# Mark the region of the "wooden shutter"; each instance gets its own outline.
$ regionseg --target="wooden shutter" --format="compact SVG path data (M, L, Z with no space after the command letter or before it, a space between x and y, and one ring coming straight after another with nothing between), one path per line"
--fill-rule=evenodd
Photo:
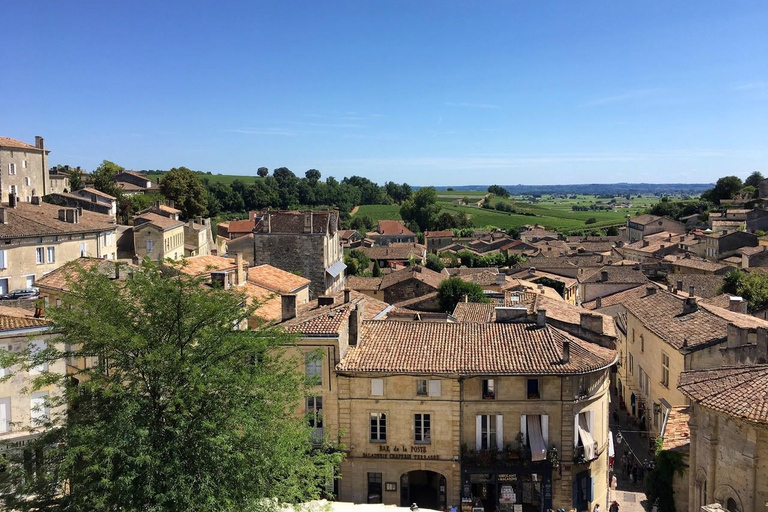
M436 397L440 397L441 395L441 381L439 380L429 380L429 396Z
M520 432L522 433L522 442L524 446L527 442L527 419L526 415L521 415L521 428Z
M2 399L0 402L0 432L6 432L10 430L10 424L9 426L10 418L10 399Z
M549 419L548 415L541 415L541 422L542 436L546 447L549 448L548 433L549 432L548 425L548 419Z
M482 415L476 415L476 451L482 450Z
M497 449L501 451L504 449L503 432L503 415L496 415L496 441Z

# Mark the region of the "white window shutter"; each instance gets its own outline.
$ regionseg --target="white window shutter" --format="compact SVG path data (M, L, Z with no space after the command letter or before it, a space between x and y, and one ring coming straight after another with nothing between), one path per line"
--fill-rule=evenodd
M2 250L1 252L0 250L0 269L5 269L6 267L6 250Z
M482 415L476 415L476 451L482 450Z
M430 380L429 383L429 396L436 397L440 397L441 395L441 381L439 380Z
M8 432L10 429L10 399L2 399L0 402L0 432Z
M577 413L574 418L574 447L578 447L579 439L579 414Z
M376 396L383 396L383 379L371 379L371 395Z
M588 430L593 437L593 438L597 437L595 435L594 422L593 424L594 415L594 411L591 410L587 412L587 422Z
M503 415L496 415L496 441L497 449L501 451L504 449L503 432Z
M527 419L526 415L521 415L521 428L520 432L522 433L522 442L524 446L527 442Z
M541 415L541 420L542 436L546 447L549 448L548 436L549 430L549 423L548 425L549 415Z

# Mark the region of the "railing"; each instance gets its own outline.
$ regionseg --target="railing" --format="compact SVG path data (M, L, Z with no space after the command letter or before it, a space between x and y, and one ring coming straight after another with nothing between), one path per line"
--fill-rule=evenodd
M490 450L470 450L464 449L462 452L462 464L475 467L506 466L532 466L550 467L556 464L556 452L553 460L549 449L547 459L540 461L532 461L532 454L530 449L527 445L520 448L513 448L508 445L505 449L501 450L494 449Z
M594 457L590 459L587 458L585 454L584 446L580 445L574 448L574 456L573 458L574 464L587 464L599 457L600 453L598 449L598 444L596 441L594 444Z

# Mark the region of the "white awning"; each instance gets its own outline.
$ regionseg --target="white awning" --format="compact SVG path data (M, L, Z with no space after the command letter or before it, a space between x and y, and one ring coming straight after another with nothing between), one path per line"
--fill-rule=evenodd
M527 415L527 433L532 456L532 461L541 461L546 460L547 454L547 447L543 437L541 423L541 417L538 415Z
M589 461L594 459L596 450L595 443L591 434L588 429L586 417L585 413L580 413L578 420L579 424L578 426L579 434L584 450L585 459Z
M343 261L339 261L334 263L330 266L325 269L328 274L335 278L341 274L345 270L346 266Z
M615 456L614 445L613 435L612 431L609 431L609 437L608 456L609 458Z

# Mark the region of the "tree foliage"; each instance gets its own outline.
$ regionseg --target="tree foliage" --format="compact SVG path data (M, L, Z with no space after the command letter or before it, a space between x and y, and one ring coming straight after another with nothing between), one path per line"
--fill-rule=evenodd
M92 173L92 178L94 186L97 190L116 197L120 197L121 193L121 190L114 181L115 176L124 170L125 168L105 159Z
M742 180L736 176L728 176L718 179L714 188L708 190L700 195L704 199L719 205L720 200L726 199L730 199L742 189L743 185Z
M347 266L347 275L363 275L367 270L371 262L370 257L362 251L354 249L345 254L344 259L345 263Z
M401 217L405 222L421 231L431 230L437 222L441 207L437 202L437 194L434 187L425 187L419 189L412 197L404 202L400 209L400 213Z
M445 267L445 266L441 259L438 255L430 253L427 256L425 267L436 272L441 272Z
M439 286L437 296L441 310L445 312L452 313L459 302L464 300L465 295L469 302L482 303L486 303L491 301L485 295L481 286L475 283L469 282L457 277L452 277L443 281Z
M492 194L501 197L507 197L510 195L508 191L503 187L499 185L492 185L488 187L487 191Z
M665 450L657 450L656 457L655 469L649 472L647 478L647 497L649 509L655 508L660 512L676 512L673 483L675 475L682 477L685 470L685 465L683 461L683 457L681 453Z
M259 167L257 171L257 175L260 177L266 177L269 173L269 169L266 167Z
M241 292L203 286L201 280L147 263L128 280L117 282L95 270L83 271L60 307L49 311L59 338L44 351L27 355L26 368L68 357L92 361L94 365L71 376L42 373L33 380L32 391L52 385L64 390L60 400L67 405L66 420L53 418L39 438L30 442L23 454L15 451L0 480L2 500L7 509L82 511L217 511L264 510L272 498L295 503L315 498L339 461L333 449L314 450L311 441L311 430L305 419L295 415L296 405L303 402L307 388L304 376L295 371L297 361L290 361L281 347L294 340L283 332L269 328L256 331L232 329L252 314Z
M751 173L749 177L744 181L744 186L751 186L757 189L761 181L765 179L761 172L757 171Z
M160 191L166 199L173 200L176 208L182 211L182 218L188 218L206 215L208 195L205 188L196 173L185 167L172 168L163 178L160 183Z
M768 307L768 275L757 273L746 273L738 269L731 269L724 277L721 293L727 293L741 297L747 301L749 313L753 313L764 308Z

